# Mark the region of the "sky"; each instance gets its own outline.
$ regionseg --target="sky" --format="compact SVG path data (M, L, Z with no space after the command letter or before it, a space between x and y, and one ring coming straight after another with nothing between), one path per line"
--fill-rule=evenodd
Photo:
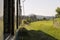
M23 15L35 14L38 15L51 16L55 16L56 12L56 8L59 7L60 7L60 0L25 0L24 5L24 11ZM23 5L22 4L22 6L23 6Z
M55 16L56 12L57 11L55 11L57 7L60 7L60 0L25 0L24 5L24 14L23 11L23 5L22 1L24 0L21 0L22 13L22 15L27 15L34 14L38 15L51 16ZM4 15L3 14L3 0L0 0L0 16Z

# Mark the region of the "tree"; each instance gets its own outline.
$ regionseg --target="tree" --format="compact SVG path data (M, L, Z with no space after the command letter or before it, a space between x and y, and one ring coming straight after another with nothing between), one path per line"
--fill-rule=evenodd
M57 6L56 13L57 11L56 17L60 17L60 8L58 7Z
M46 20L45 16L43 19L44 20Z
M32 21L36 21L37 19L36 15L34 14L33 13L30 17Z
M31 18L29 16L26 20L28 20L26 21L30 23L31 22Z

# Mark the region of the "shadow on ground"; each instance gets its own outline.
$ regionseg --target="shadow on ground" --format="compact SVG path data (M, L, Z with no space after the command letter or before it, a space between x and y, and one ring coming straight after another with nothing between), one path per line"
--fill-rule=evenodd
M16 34L15 40L57 40L57 39L48 34L43 32L39 30L37 31L33 30L29 30L29 31L24 28L21 28Z

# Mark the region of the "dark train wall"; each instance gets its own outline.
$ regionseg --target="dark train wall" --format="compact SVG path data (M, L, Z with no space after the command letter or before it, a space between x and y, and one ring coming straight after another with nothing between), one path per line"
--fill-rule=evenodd
M15 6L15 0L4 0L4 16L3 14L4 21L3 19L4 23L4 37L6 34L10 34L14 35L14 13L15 9L14 4Z

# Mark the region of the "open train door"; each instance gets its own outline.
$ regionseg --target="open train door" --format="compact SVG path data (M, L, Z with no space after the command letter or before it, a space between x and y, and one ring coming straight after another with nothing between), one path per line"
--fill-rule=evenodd
M15 4L15 0L4 0L4 13L3 18L4 16L3 20L4 18L4 40L10 35L14 35L14 25L16 19L16 26L17 30L19 25L20 27L21 21L21 9L20 0L16 0L16 6ZM16 16L17 16L15 20L14 17L15 19L15 9L16 9ZM16 7L16 8L15 8L15 7Z
M10 35L14 35L14 17L15 13L14 15L15 11L15 0L4 0L4 13L3 18L4 16L3 20L4 18L4 40Z

